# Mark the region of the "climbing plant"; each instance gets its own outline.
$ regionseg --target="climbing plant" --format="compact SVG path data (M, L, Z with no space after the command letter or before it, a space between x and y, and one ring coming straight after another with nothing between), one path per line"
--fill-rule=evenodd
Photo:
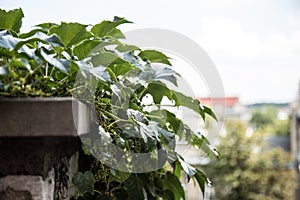
M85 163L84 167L72 179L78 194L72 198L77 199L185 199L185 193L180 181L182 173L186 173L189 180L194 179L200 187L203 193L208 180L204 172L190 165L175 151L176 137L205 152L208 157L212 153L218 157L218 152L210 145L208 140L199 132L195 132L181 119L169 109L162 105L163 99L168 99L170 107L177 108L184 107L189 108L205 121L206 115L216 118L212 110L194 99L178 91L171 89L168 84L177 85L177 80L180 75L174 71L168 57L161 52L154 50L144 50L136 46L122 43L124 35L118 27L122 24L132 23L124 18L116 17L111 21L104 21L95 25L86 25L74 22L70 23L63 22L59 24L49 22L36 25L30 32L20 32L23 15L21 8L9 11L0 10L0 95L4 97L41 97L74 96L91 108L95 117L91 124L97 134L90 134L82 138ZM121 166L120 157L111 160L111 166L104 160L116 155L109 149L105 149L108 142L124 152L141 153L149 153L150 157L143 157L141 169L136 169L135 160L126 154L121 156L124 161L122 170L112 166L118 162ZM151 165L158 162L162 166L155 170L142 172L143 167ZM95 158L95 153L100 149L106 153L103 158ZM104 132L106 139L99 137Z

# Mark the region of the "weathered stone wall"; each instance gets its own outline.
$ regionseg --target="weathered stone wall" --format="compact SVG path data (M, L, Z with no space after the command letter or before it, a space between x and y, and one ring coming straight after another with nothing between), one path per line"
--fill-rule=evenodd
M0 98L0 119L1 123L0 128L0 200L59 200L70 199L74 192L74 187L72 187L72 178L78 168L78 152L81 147L78 135L88 133L89 113L87 109L83 104L76 101L71 98L18 98L12 99L4 98Z
M74 194L74 188L71 187L71 180L78 168L78 150L80 147L79 139L75 137L55 137L47 138L37 137L35 138L8 138L0 139L1 144L0 147L0 192L0 200L9 199L31 199L35 200L70 199L71 195Z

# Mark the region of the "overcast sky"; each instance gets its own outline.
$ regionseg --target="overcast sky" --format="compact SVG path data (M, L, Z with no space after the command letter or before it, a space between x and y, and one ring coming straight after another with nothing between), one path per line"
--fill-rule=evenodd
M296 0L189 0L185 1L179 0L105 0L86 0L82 1L60 0L43 1L33 0L0 0L0 7L5 9L22 8L25 15L23 22L23 30L29 30L32 25L48 21L54 22L67 21L75 21L87 24L95 24L105 19L112 19L115 15L124 17L135 23L121 27L123 31L141 28L162 28L172 30L184 34L198 43L208 54L216 65L222 79L225 90L226 96L240 96L242 103L266 102L290 102L295 98L300 79L300 2Z

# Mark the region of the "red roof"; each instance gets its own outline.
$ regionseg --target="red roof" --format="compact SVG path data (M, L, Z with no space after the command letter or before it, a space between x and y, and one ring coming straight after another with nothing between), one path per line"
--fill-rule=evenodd
M227 97L223 98L198 98L198 99L201 103L202 104L204 105L211 106L218 104L225 104L226 107L231 107L239 103L239 98L237 97Z

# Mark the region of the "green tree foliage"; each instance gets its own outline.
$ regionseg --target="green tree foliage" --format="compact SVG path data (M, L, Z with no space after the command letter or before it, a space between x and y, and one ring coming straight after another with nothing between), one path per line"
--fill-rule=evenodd
M161 104L163 98L168 98L174 108L183 106L192 110L204 120L206 115L216 118L211 109L180 92L168 88L166 81L177 86L177 79L178 75L172 68L169 58L162 53L154 50L143 50L138 47L122 43L119 39L124 38L124 34L118 29L119 25L130 22L123 18L115 17L113 21L104 21L93 26L76 23L45 23L37 25L29 32L19 33L23 15L21 8L8 12L0 9L0 96L8 97L81 96L87 106L92 107L97 120L92 123L98 132L94 135L89 135L82 140L85 145L83 150L86 154L84 167L72 178L78 193L75 199L133 199L137 200L150 199L184 199L185 195L180 180L181 171L186 173L189 180L194 178L203 192L208 181L205 174L201 171L189 165L175 150L175 136L186 140L190 145L195 146L209 155L211 153L218 155L216 149L211 149L208 141L203 135L193 132L188 125L173 113L163 108ZM144 167L158 160L164 165L161 169L146 173L130 173L114 169L97 160L90 155L91 151L99 151L100 147L106 158L114 157L114 153L104 147L110 143L127 152L140 153L154 153L142 161ZM112 162L129 168L135 160L124 154L122 158L125 163L118 163L119 160L117 156ZM77 74L81 77L93 77L79 86L76 80ZM91 88L88 82L96 81L94 94L88 93ZM153 100L150 105L145 105L142 100L148 96L152 97ZM153 63L159 63L163 66L158 70L153 67ZM106 134L106 138L98 138L101 132ZM162 152L158 157L155 153L158 149ZM150 112L147 106L155 108ZM106 145L98 146L101 142ZM88 152L86 147L90 147Z
M252 125L256 128L254 129L260 130L261 133L264 133L272 135L280 135L285 136L289 135L290 127L289 129L290 119L286 119L282 120L283 119L278 119L277 114L278 116L278 109L274 106L261 106L261 108L259 109L254 109L251 116L250 123Z
M295 169L290 169L288 164L291 162L290 155L282 149L275 149L267 151L262 151L263 147L262 138L260 134L255 133L251 136L246 136L245 131L245 125L238 121L228 121L226 124L226 136L221 138L219 149L222 154L220 160L212 162L206 169L214 184L215 192L214 200L266 200L285 199L287 200L294 199L294 194L297 184L296 186L297 175Z
M277 110L273 107L264 107L260 109L255 109L252 113L252 115L250 121L251 124L255 125L256 128L265 128L266 126L273 125L277 117Z

